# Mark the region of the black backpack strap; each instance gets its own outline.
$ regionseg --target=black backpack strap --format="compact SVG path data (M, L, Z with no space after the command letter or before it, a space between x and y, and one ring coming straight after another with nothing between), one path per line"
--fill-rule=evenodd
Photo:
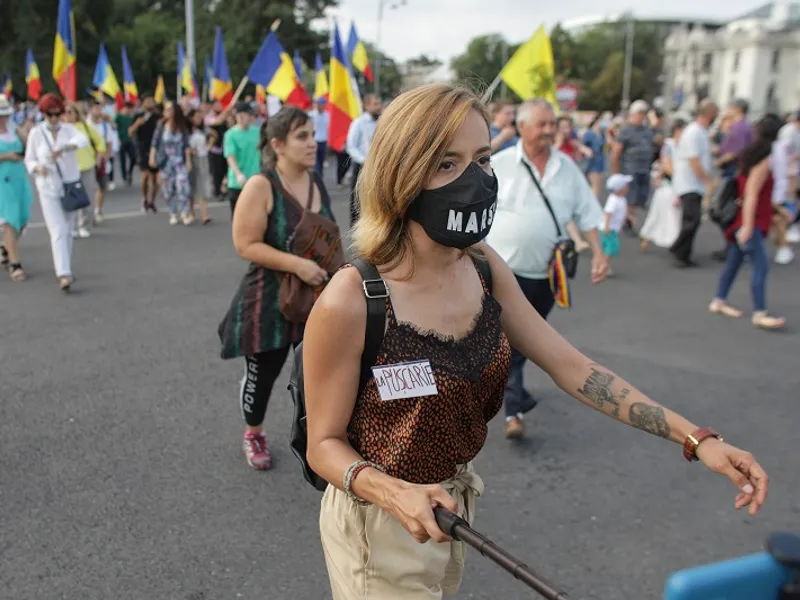
M372 376L371 369L375 364L384 337L386 313L386 303L389 296L389 289L375 266L361 258L357 258L350 263L359 270L362 280L362 288L366 297L367 311L364 347L361 362L361 375L359 387L359 394Z

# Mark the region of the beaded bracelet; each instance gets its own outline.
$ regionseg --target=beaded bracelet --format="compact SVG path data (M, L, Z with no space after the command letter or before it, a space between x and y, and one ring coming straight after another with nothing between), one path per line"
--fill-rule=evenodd
M385 470L381 466L369 461L359 460L350 465L345 472L343 488L349 498L356 503L363 506L371 504L370 503L360 498L353 493L351 487L356 476L364 469L370 467L374 468L379 471L385 473Z

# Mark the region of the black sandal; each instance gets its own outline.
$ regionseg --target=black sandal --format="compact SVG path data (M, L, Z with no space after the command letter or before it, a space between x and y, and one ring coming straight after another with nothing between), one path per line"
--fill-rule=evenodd
M7 269L10 261L8 252L5 246L0 245L0 254L1 256L0 261L0 265L5 269Z

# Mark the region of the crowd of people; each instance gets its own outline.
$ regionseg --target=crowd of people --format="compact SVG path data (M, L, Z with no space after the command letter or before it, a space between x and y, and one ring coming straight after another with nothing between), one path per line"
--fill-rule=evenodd
M471 464L487 438L488 423L504 406L506 438L525 436L524 417L538 404L522 380L526 361L539 365L568 395L624 423L682 445L684 456L730 478L737 488L736 506L755 514L766 499L768 477L751 455L724 442L718 431L698 426L654 402L611 371L582 355L545 322L554 306L570 306L569 282L584 251L591 254L589 272L595 284L612 274L609 260L620 252L620 234L639 235L643 251L652 245L669 248L676 267L693 267L693 241L715 189L734 179L739 200L735 218L722 232L724 266L709 311L734 318L742 315L726 298L744 260L752 263L753 325L771 330L785 323L766 312L767 237L775 232L778 264L790 262L796 231L800 113L787 123L770 114L750 126L744 101L732 102L719 122L715 103L702 101L693 120L667 119L642 101L634 101L624 120L598 114L583 130L544 99L484 106L470 91L447 85L427 85L400 95L384 109L379 97L364 98L365 113L352 123L344 152L337 153L336 185L350 185L350 236L355 254L373 271L366 280L360 269L348 268L323 173L328 158L325 102L308 112L288 105L269 117L248 99L227 106L170 102L159 108L151 97L118 111L103 101L67 104L56 94L45 94L32 114L16 115L8 100L0 96L0 223L4 227L3 256L13 280L24 280L18 239L28 221L35 187L51 242L55 272L62 290L72 289L72 240L91 236L91 228L102 223L105 193L112 188L118 162L123 185L133 186L134 164L139 166L143 213L158 214L159 189L172 225L208 222L207 201L226 198L231 209L233 246L249 266L218 326L222 358L244 360L239 402L245 424L242 446L247 465L261 471L273 466L263 428L271 391L289 355L302 341L309 465L329 483L322 501L321 535L335 598L437 598L458 588L465 549L439 531L430 508L438 504L471 520L484 485ZM67 186L83 186L92 202L73 212L63 204ZM378 298L380 343L365 367L364 359L375 317L367 302Z

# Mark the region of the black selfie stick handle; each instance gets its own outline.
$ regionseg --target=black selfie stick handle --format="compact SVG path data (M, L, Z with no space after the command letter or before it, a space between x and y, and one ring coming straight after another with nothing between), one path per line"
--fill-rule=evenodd
M441 507L435 507L434 514L439 528L445 533L454 539L461 541L480 552L480 553L524 583L548 600L568 600L569 596L564 592L559 590L552 584L540 576L526 565L509 554L472 528L464 519Z

